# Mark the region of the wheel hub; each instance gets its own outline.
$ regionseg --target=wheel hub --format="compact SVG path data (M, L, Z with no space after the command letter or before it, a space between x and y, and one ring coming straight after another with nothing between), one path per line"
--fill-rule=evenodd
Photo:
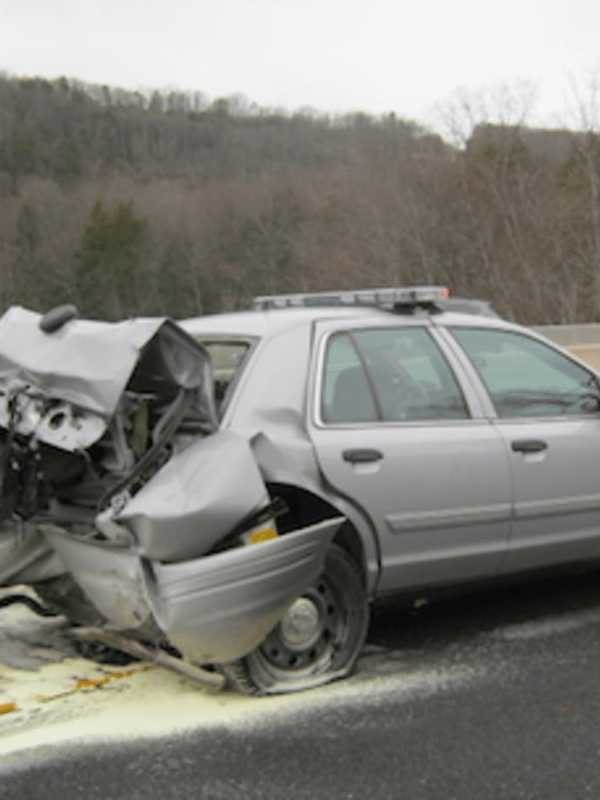
M312 646L318 639L321 633L321 619L318 607L312 600L306 597L301 597L293 602L280 624L280 635L285 646L293 650L303 650Z

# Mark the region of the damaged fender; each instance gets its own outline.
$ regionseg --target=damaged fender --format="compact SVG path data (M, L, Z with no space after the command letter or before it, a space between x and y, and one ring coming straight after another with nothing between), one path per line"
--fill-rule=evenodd
M66 533L57 526L43 524L42 529L48 541L77 583L96 609L110 625L121 631L141 632L151 623L151 611L145 597L139 556L128 547L107 541L79 538Z
M328 546L343 520L337 517L259 544L239 547L223 552L175 564L165 564L147 559L130 548L89 540L79 540L56 529L46 528L44 532L80 586L114 628L140 633L153 619L164 636L188 659L197 663L216 663L230 661L245 655L258 645L283 616L290 602L305 591L321 572Z
M319 523L264 543L238 548L198 560L175 565L147 564L146 588L157 621L172 643L188 658L199 663L227 662L247 654L259 644L283 616L290 602L303 593L322 571L327 548L343 519L339 518Z
M208 350L168 319L144 319L113 323L68 319L59 327L44 325L40 315L15 307L0 318L0 475L2 487L0 518L0 583L39 582L68 573L64 580L84 595L58 607L79 622L79 605L91 604L101 626L145 642L170 643L187 659L199 663L225 663L239 659L256 648L283 617L290 603L309 588L323 570L327 550L343 519L342 515L278 535L269 491L248 437L221 427L215 406L212 369Z
M140 554L149 559L164 562L180 562L207 553L246 517L269 503L269 497L248 442L236 434L226 431L221 431L205 438L198 439L168 461L113 518L132 531Z

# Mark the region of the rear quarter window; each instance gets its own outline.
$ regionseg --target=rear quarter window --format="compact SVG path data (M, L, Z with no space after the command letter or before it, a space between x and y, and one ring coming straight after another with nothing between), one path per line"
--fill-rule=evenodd
M234 386L249 358L250 354L256 343L254 340L232 339L220 339L199 335L195 337L207 350L211 359L215 388L215 399L221 412L224 408Z

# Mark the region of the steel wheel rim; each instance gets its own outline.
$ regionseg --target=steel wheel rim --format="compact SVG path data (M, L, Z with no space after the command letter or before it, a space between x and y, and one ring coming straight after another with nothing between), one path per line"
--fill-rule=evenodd
M263 642L254 655L263 668L276 678L300 677L307 674L317 674L330 666L336 655L342 648L348 636L348 616L335 585L325 574L317 583L306 591L299 600L309 604L319 614L315 634L302 641L290 639L286 616ZM293 615L294 603L291 607Z

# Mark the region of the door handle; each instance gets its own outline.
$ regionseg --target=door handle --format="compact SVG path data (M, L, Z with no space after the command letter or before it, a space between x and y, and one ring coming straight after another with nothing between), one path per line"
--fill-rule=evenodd
M383 459L383 455L379 450L373 449L351 449L342 451L342 456L343 460L352 463L368 463L377 461Z
M515 452L520 452L526 454L540 452L548 448L547 443L541 440L531 439L524 440L516 440L511 443L511 449Z

